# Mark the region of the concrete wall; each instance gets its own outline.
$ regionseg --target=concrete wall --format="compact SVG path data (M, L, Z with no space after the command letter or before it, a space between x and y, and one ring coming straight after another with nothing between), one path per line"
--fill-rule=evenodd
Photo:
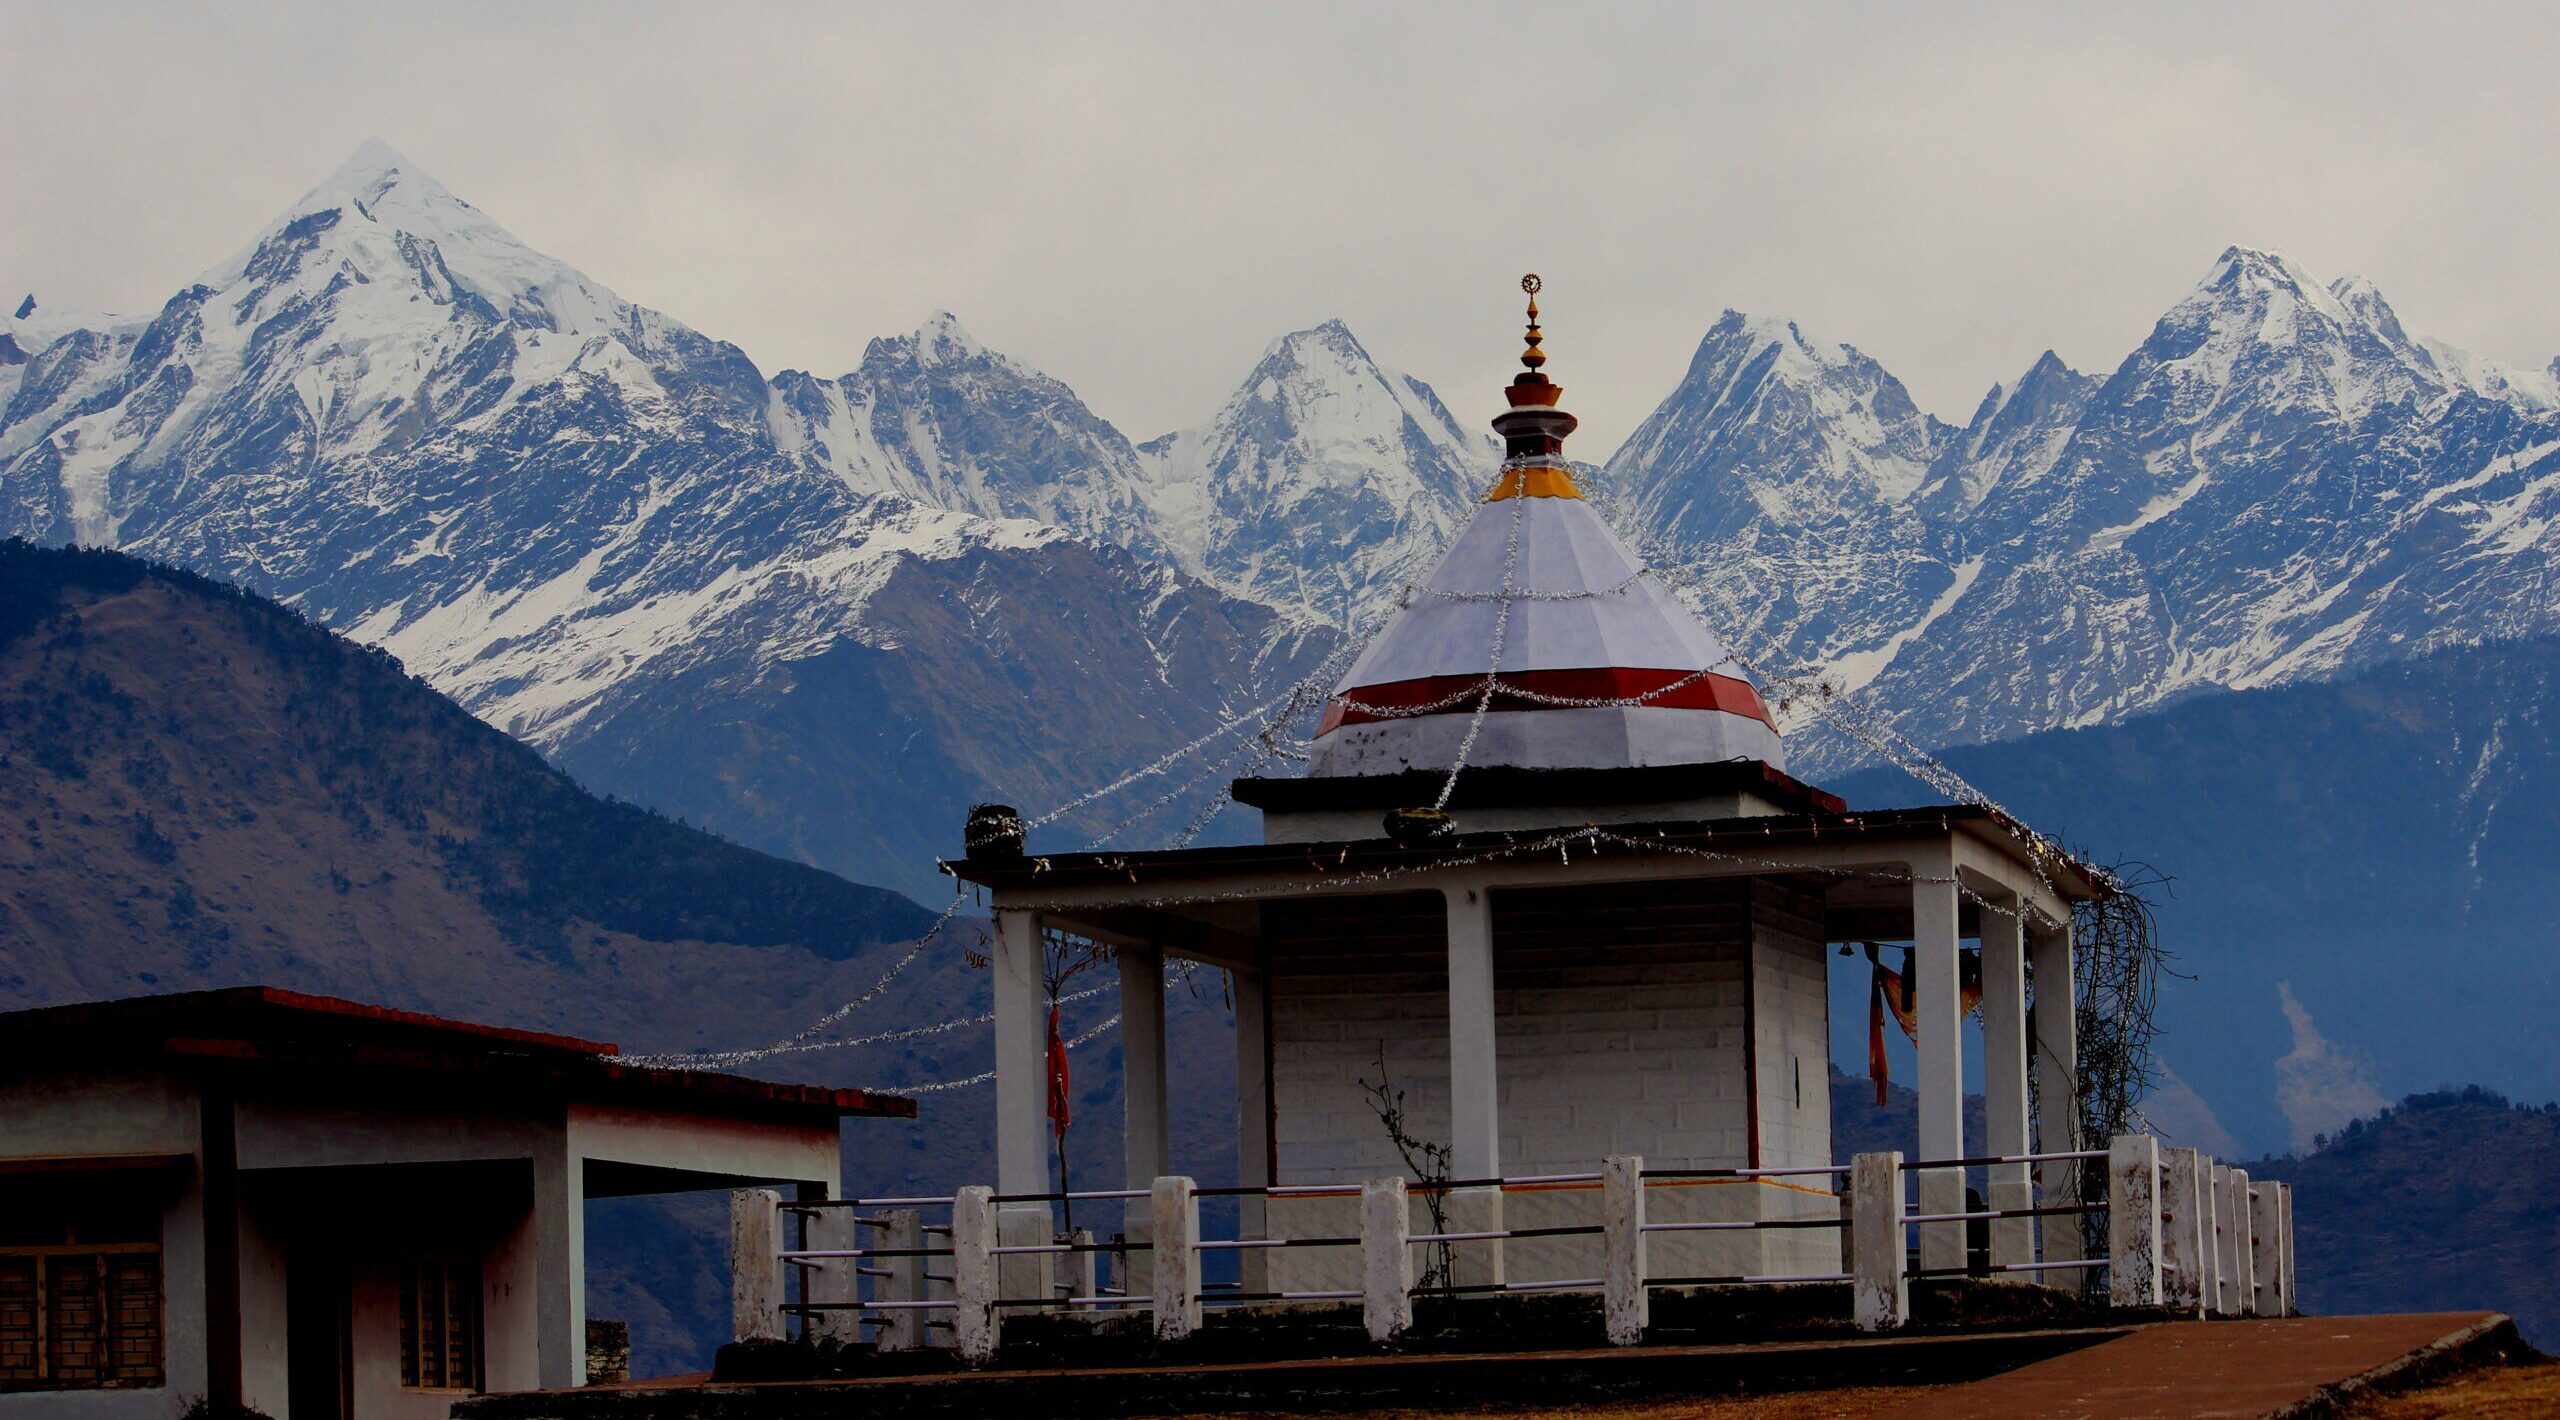
M1593 939L1585 951L1565 953L1506 942L1504 907L1496 900L1496 1021L1503 1173L1510 1175L1592 1171L1611 1153L1637 1153L1657 1167L1732 1167L1749 1162L1750 1095L1745 1056L1745 948L1739 928L1720 941L1634 946ZM1285 957L1276 950L1269 976L1277 1172L1282 1183L1356 1183L1405 1169L1361 1083L1386 1077L1403 1092L1407 1133L1430 1142L1449 1138L1446 970L1420 949L1379 956ZM1818 899L1752 883L1746 920L1756 942L1752 1008L1758 1023L1758 1100L1764 1165L1829 1162L1828 1007Z

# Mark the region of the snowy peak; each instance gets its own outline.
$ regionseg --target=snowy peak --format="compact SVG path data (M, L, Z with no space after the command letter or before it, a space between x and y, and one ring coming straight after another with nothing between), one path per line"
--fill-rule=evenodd
M1951 429L1918 409L1901 382L1856 347L1813 338L1795 323L1726 310L1705 334L1681 382L1610 460L1608 468L1653 525L1687 539L1728 537L1766 519L1793 526L1834 522L1850 510L1902 505L1920 490Z
M1348 625L1366 620L1392 603L1406 584L1424 574L1491 476L1498 449L1490 436L1460 427L1430 386L1380 365L1342 321L1334 320L1275 339L1238 389L1207 423L1143 445L1149 465L1149 506L1176 562L1199 575L1303 616Z
M1945 446L1923 493L1923 502L1936 516L1957 519L1983 504L1996 491L2012 490L2037 483L2054 469L2100 380L2072 369L2049 349L2017 380L1994 386L1984 397L1963 432Z
M1146 547L1149 538L1139 508L1141 473L1126 436L1093 412L1066 384L980 343L950 313L941 311L908 335L872 340L858 369L831 382L793 371L775 378L769 419L778 445L864 494L890 494L953 511L993 518L1031 517L1101 541Z

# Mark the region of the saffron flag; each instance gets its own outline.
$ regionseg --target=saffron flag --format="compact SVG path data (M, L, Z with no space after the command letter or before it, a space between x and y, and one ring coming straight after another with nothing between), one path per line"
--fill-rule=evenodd
M1055 1136L1062 1143L1070 1123L1070 1079L1067 1047L1061 1035L1059 1006L1053 1002L1048 1018L1047 1031L1049 1075L1048 1087L1048 1116Z
M1872 967L1869 1018L1869 1074L1876 1087L1876 1104L1886 1105L1889 1076L1883 1023L1888 1010L1910 1040L1917 1041L1918 1029L1914 984L1909 972L1898 972L1883 966L1876 943L1865 944ZM1958 1000L1960 1015L1970 1015L1979 1009L1984 995L1979 954L1959 953ZM1905 960L1908 967L1911 954L1906 948Z

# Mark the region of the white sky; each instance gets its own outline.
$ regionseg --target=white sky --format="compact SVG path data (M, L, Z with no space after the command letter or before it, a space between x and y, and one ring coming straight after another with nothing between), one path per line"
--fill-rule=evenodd
M1277 333L1341 315L1381 360L1433 383L1463 417L1489 417L1515 347L1518 274L1542 271L1555 372L1586 427L1575 453L1601 458L1675 382L1701 333L1725 305L1787 317L1874 354L1950 421L2050 345L2081 369L2109 369L2233 241L2284 250L2325 279L2356 269L2376 278L2412 330L2537 370L2560 351L2560 7L1874 6L931 6L140 6L0 3L0 286L60 308L152 309L374 134L539 248L753 356L763 368L850 369L867 341L948 307L982 339L1066 380L1135 439L1206 418Z

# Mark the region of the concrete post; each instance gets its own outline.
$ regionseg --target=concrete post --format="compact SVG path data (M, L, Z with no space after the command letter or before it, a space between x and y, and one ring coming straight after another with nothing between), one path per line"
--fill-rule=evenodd
M1910 1318L1902 1201L1902 1156L1897 1152L1855 1155L1851 1175L1851 1224L1854 1254L1854 1317L1859 1330L1871 1331L1898 1329Z
M2280 1316L2284 1314L2281 1296L2281 1237L2279 1185L2271 1180L2254 1186L2251 1192L2252 1271L2254 1287L2254 1312L2262 1316Z
M2290 1316L2298 1314L2299 1308L2295 1277L2295 1223L2291 1183L2279 1184L2280 1254L2279 1267L2281 1315Z
M1193 1334L1201 1323L1199 1255L1197 1251L1199 1212L1194 1180L1184 1176L1165 1176L1153 1180L1150 1202L1155 1234L1153 1309L1155 1333L1160 1340L1179 1341Z
M804 1299L813 1304L840 1306L861 1301L860 1259L856 1257L813 1259L813 1265L801 1268ZM804 1216L808 1248L820 1251L856 1251L861 1247L860 1228L853 1207L842 1206L820 1209ZM803 1327L804 1336L851 1345L862 1340L860 1310L845 1309L808 1312Z
M1983 994L1981 1006L1984 1029L1986 1155L2012 1156L2030 1152L2029 1098L2025 974L2025 922L2019 906L2013 900L2005 911L1983 910L1980 930ZM2034 1261L2035 1219L2020 1217L1993 1219L1990 1228L1990 1261L1995 1267ZM2034 1206L2029 1164L1992 1164L1986 1169L1988 1206L1996 1210L2024 1210ZM1995 1278L2025 1282L2035 1273L1993 1273Z
M779 1192L765 1189L741 1189L731 1194L731 1257L734 1340L781 1340L784 1334L780 1306L783 1299Z
M1964 1158L1962 1046L1959 988L1959 901L1950 858L1914 861L1912 886L1914 995L1918 1027L1919 1158L1923 1160ZM1958 1269L1966 1266L1966 1225L1956 1222L1920 1225L1920 1256L1923 1270ZM1965 1211L1965 1178L1961 1168L1924 1169L1918 1173L1918 1204L1923 1214L1944 1214Z
M889 1310L877 1328L877 1344L884 1353L922 1349L927 1331L928 1312L915 1306ZM915 1302L928 1298L924 1281L927 1259L913 1254L883 1259L883 1267L890 1275L876 1293L888 1301ZM880 1251L911 1253L926 1246L921 1216L916 1210L890 1210L880 1215Z
M1133 1189L1171 1171L1165 1045L1165 999L1162 952L1151 947L1123 947L1116 953L1122 1018L1121 1033L1125 1108L1123 1188ZM1145 1295L1149 1287L1148 1253L1142 1248L1121 1253L1120 1281L1130 1295ZM1130 1243L1148 1242L1147 1199L1131 1199L1124 1212L1123 1238Z
M2199 1231L2201 1236L2199 1305L2205 1316L2221 1314L2221 1281L2223 1274L2221 1242L2223 1220L2220 1215L2220 1167L2210 1157L2199 1152L2197 1174Z
M2070 924L2031 923L2027 932L2035 985L2032 1021L2035 1049L2038 1152L2055 1153L2082 1151L2078 1110L2073 940ZM2079 1261L2087 1255L2082 1215L2055 1215L2041 1220L2042 1260ZM2080 1203L2081 1161L2061 1160L2039 1165L2037 1179L2043 1204L2050 1206ZM2051 1285L2079 1291L2088 1280L2080 1269L2058 1269L2041 1274Z
M1266 1186L1275 1181L1273 1157L1267 984L1261 972L1238 970L1231 974L1236 1016L1238 1155L1238 1183L1245 1186ZM1237 1197L1238 1238L1256 1239L1269 1237L1269 1208L1266 1196L1250 1194ZM1269 1291L1269 1258L1265 1249L1245 1249L1239 1255L1239 1273L1244 1291Z
M2161 1221L2159 1212L2160 1174L2157 1140L2149 1135L2119 1135L2111 1142L2109 1159L2110 1277L2110 1306L2154 1308L2162 1302Z
M1647 1286L1646 1203L1642 1157L1631 1155L1610 1156L1603 1165L1604 1312L1606 1336L1611 1345L1627 1346L1641 1343L1649 1326L1649 1290Z
M536 1371L543 1389L568 1389L585 1382L584 1156L566 1128L548 1134L534 1147L532 1225L537 1272L535 1277Z
M2226 1165L2215 1164L2211 1173L2215 1212L2215 1290L2213 1310L2216 1315L2235 1316L2239 1314L2238 1294L2239 1258L2238 1238L2242 1225L2241 1216L2232 1194L2231 1183L2232 1170Z
M2236 1276L2236 1309L2241 1316L2255 1315L2256 1309L2254 1264L2255 1254L2253 1236L2255 1217L2250 1179L2245 1170L2234 1169L2231 1176L2235 1226Z
M2204 1313L2207 1246L2209 1238L2202 1176L2203 1158L2195 1148L2173 1148L2163 1154L2163 1187L2161 1203L2164 1305L2184 1317L2201 1317Z
M952 1219L953 1328L957 1347L963 1362L973 1366L985 1364L994 1358L999 1344L1001 1320L996 1306L998 1282L994 1247L998 1246L999 1226L992 1190L980 1184L960 1188L954 1197Z
M1058 1254L1046 1252L1007 1252L997 1256L997 1296L1007 1301L1034 1301L1044 1304L1037 1310L1048 1310L1054 1299ZM997 1232L1002 1248L1045 1248L1057 1242L1052 1215L1046 1205L1006 1205L997 1208Z
M1411 1328L1413 1317L1414 1268L1410 1243L1410 1207L1405 1180L1399 1176L1369 1181L1362 1186L1360 1223L1364 1322L1371 1343L1385 1345Z
M1078 1228L1068 1235L1068 1242L1079 1250L1064 1255L1065 1265L1061 1270L1060 1298L1062 1302L1071 1298L1089 1298L1099 1294L1098 1252L1091 1250L1095 1237L1090 1229Z

